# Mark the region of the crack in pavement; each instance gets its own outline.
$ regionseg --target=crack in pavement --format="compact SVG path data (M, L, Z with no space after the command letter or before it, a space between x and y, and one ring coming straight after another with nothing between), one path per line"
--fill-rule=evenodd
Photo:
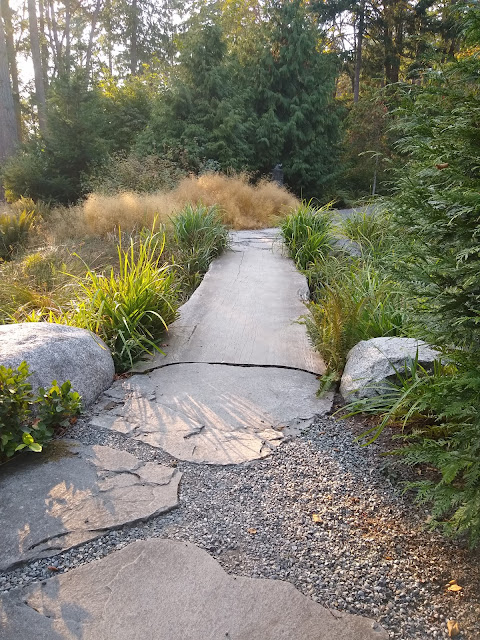
M181 365L192 365L196 364L203 365L214 365L230 367L276 369L289 370L303 372L314 376L320 378L321 374L312 370L288 365L272 364L242 363L237 363L221 361L197 361L178 361L155 365L147 369L137 370L139 371L133 370L128 373L130 377L138 375L147 375L159 369Z

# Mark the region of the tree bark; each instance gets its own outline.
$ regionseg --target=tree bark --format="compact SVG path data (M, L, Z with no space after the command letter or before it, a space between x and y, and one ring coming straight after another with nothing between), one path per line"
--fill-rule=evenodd
M362 66L362 52L365 22L365 0L362 0L359 9L359 16L357 34L356 59L355 64L354 87L353 91L354 95L354 103L357 103L359 99L360 79L360 75Z
M91 26L86 56L85 68L85 72L87 79L89 74L92 54L94 37L96 26L102 3L102 0L97 0L93 16L92 17Z
M62 67L62 47L58 35L58 28L55 19L53 5L51 0L45 0L45 15L47 26L51 51L53 55L54 71L54 75L58 76Z
M35 87L36 99L40 132L44 133L46 130L46 102L44 80L41 58L38 27L35 0L28 0L29 25L30 33L30 42L34 71Z
M0 3L0 163L2 163L15 152L19 141L15 113L7 54L7 49L3 17L2 5Z
M41 50L41 57L44 81L44 86L48 88L48 67L49 61L48 42L46 34L46 26L45 24L46 12L44 4L44 0L39 0L39 24L41 43L40 42Z
M65 38L65 51L64 68L64 72L67 77L70 77L71 59L70 61L71 53L71 28L70 30L71 22L71 4L70 0L65 0L65 32L64 30Z
M12 12L9 4L9 0L1 0L1 11L3 19L7 56L10 72L12 93L14 104L18 140L21 140L22 134L22 128L20 102L19 81L15 47L12 20Z
M137 49L138 43L138 0L132 0L132 15L130 53L130 71L132 75L136 75L138 68L138 53Z

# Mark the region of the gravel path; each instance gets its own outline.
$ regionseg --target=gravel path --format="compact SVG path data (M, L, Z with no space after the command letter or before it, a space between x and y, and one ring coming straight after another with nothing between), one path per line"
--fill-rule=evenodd
M178 468L184 471L180 494L181 508L166 515L114 531L53 558L32 562L0 576L0 592L50 577L55 570L61 572L99 558L137 539L161 537L190 541L207 550L229 572L240 575L287 580L308 596L329 607L376 618L389 632L392 639L446 638L446 619L458 619L462 632L458 639L480 639L480 556L423 529L426 513L411 506L409 497L402 497L399 488L392 486L389 463L381 455L381 446L361 448L354 441L355 424L324 417L319 419L305 432L278 447L269 458L234 466L220 467L178 462ZM97 443L128 450L143 460L156 460L176 466L176 461L163 452L115 433L92 429L83 418L68 434L86 444ZM446 592L445 585L454 578L464 589L459 593Z

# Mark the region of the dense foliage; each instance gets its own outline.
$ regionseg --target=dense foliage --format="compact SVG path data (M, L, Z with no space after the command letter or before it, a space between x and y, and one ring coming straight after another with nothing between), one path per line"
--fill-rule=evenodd
M53 381L51 387L47 390L41 388L35 397L28 381L29 374L29 368L26 362L22 362L17 369L0 366L0 462L20 451L27 449L34 452L41 452L43 446L52 438L55 428L67 426L72 418L80 412L81 400L79 394L71 390L71 384L67 381L60 386L57 382Z
M386 135L393 105L390 87L401 79L419 83L420 75L434 61L452 59L462 39L454 20L455 12L421 2L382 4L372 0L359 3L273 0L237 3L226 0L151 2L147 0L81 3L57 2L54 7L34 2L36 14L29 14L30 41L25 41L23 17L4 0L0 24L5 33L5 50L0 71L6 75L5 113L0 110L0 128L7 138L0 143L3 183L10 201L24 196L56 203L73 203L96 187L143 190L171 186L171 181L135 181L127 170L112 180L121 158L157 158L161 173L168 178L182 172L246 170L256 176L269 176L275 165L282 163L287 186L301 197L316 197L326 202L333 194L342 200L388 189L388 162L392 155L392 136ZM17 63L17 51L30 53L35 71L34 91L22 82ZM40 48L35 47L31 35L39 30Z
M478 448L480 440L480 353L479 325L480 319L480 131L478 126L480 115L479 56L467 54L464 58L428 75L424 86L404 88L399 124L404 134L398 146L408 161L398 176L395 196L388 203L402 234L402 244L397 264L396 277L403 280L412 299L417 335L428 340L445 352L448 366L439 366L435 376L422 371L405 389L397 389L402 411L395 404L389 417L406 414L416 430L407 440L406 460L414 464L423 463L436 467L442 476L439 482L426 481L415 483L421 499L433 502L434 523L454 532L469 532L472 543L480 541L480 461Z

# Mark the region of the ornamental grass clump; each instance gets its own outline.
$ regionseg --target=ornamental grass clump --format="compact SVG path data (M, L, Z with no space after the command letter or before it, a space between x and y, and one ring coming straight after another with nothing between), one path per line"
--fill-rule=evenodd
M200 203L195 206L188 205L176 216L172 219L174 243L179 272L183 287L189 293L195 289L208 269L211 262L227 248L229 243L228 231L223 222L217 206L206 207Z
M165 243L165 234L161 232L141 237L136 243L132 238L128 249L124 250L120 241L118 248L118 267L106 275L87 268L86 276L82 279L78 279L79 289L74 309L57 315L50 314L50 321L82 327L91 330L102 338L111 350L117 372L122 372L128 369L145 353L151 354L155 351L162 352L158 345L162 335L177 316L178 302L178 286L171 265L160 263Z
M381 260L392 247L395 240L395 233L392 225L391 216L378 208L377 209L362 211L357 211L351 216L342 221L340 229L341 233L347 238L357 243L365 257L370 257Z
M338 258L331 256L324 263L324 278L320 274L320 263L316 263L314 300L308 305L309 313L305 318L308 334L313 345L323 357L331 380L339 380L344 368L348 352L360 341L376 337L401 335L406 321L405 312L402 307L402 298L394 282L387 276L380 273L372 263Z
M334 244L334 239L332 233L332 220L328 207L316 208L310 202L304 202L282 221L280 227L284 242L290 256L301 270L306 270L316 261L330 252Z

